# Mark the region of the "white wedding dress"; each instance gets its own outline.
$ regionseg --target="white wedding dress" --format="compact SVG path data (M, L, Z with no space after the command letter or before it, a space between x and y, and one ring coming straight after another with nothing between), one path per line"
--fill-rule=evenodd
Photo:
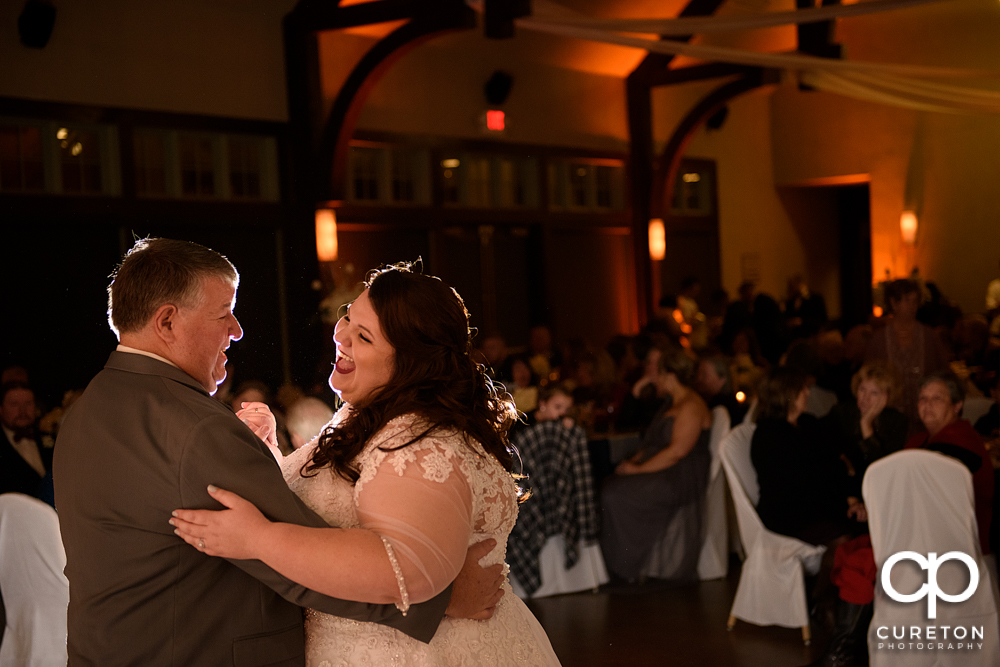
M369 528L381 536L398 581L404 612L411 603L427 600L445 588L461 569L468 546L490 537L499 545L480 562L485 566L504 561L507 541L517 516L516 483L493 456L486 454L476 442L474 452L457 432L437 434L395 451L383 451L401 446L423 431L415 415L406 415L392 421L372 438L359 458L360 478L354 486L327 468L302 476L299 472L315 450L316 440L287 457L281 467L289 487L310 507L333 526ZM356 622L310 610L306 613L306 667L338 667L342 665L459 666L559 665L543 628L504 580L505 593L489 621L462 620L445 617L430 644L424 644L392 628L373 623ZM334 417L334 424L343 414L343 410Z

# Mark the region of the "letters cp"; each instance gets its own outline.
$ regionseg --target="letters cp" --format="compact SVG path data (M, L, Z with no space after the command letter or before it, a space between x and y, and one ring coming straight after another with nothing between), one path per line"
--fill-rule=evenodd
M895 554L886 560L883 566L881 579L882 587L891 598L899 602L907 603L916 602L924 597L928 597L928 619L936 619L936 602L939 597L948 602L963 602L969 599L977 589L980 577L976 561L970 555L957 551L949 552L938 558L935 552L929 552L927 558L915 552L904 551ZM901 560L913 560L924 570L928 570L928 581L912 594L901 594L892 587L890 575L893 567ZM940 565L949 560L959 560L967 566L970 574L970 581L966 590L956 595L950 595L941 590L937 582L937 572Z

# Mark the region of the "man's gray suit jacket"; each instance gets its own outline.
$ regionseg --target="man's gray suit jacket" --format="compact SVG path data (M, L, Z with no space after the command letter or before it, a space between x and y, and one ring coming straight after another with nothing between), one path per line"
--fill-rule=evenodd
M228 560L204 555L182 541L167 522L176 508L223 509L206 491L209 484L233 491L252 502L272 520L311 526L327 525L289 490L268 448L227 408L211 398L199 383L180 369L144 355L116 351L67 414L55 447L54 486L69 580L68 643L69 665L127 665L192 667L302 665L304 661L303 606L348 618L387 624L426 642L433 636L450 598L450 588L433 600L413 607L405 618L391 605L374 605L328 598L291 582L259 561Z

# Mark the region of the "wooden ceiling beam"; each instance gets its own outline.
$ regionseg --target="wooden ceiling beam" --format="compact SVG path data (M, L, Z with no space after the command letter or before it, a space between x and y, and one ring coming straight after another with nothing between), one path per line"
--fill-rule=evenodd
M640 325L645 325L653 315L652 290L652 268L648 251L648 225L652 204L654 167L651 89L669 75L668 67L675 56L649 53L626 80L626 95L630 148L629 162L630 198L632 213L633 247L637 311L639 315ZM678 17L707 16L714 14L724 0L690 0ZM685 42L690 41L691 35L673 39ZM712 70L700 70L704 75Z

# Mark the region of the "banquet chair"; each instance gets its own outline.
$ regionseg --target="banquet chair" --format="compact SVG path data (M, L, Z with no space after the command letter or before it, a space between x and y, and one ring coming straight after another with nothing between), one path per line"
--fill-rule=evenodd
M580 427L567 429L559 421L543 422L520 434L515 444L532 489L532 497L522 506L508 546L509 580L515 594L522 599L593 590L610 580L598 542L598 519L586 435Z
M728 541L729 533L727 521L727 497L725 473L723 473L719 450L722 440L730 432L730 417L727 409L720 405L712 409L712 425L709 442L711 461L702 528L702 542L698 565L698 575L700 580L724 578L728 572Z
M818 573L825 546L814 546L797 539L777 534L765 528L755 509L759 496L757 477L749 452L756 424L742 424L733 429L721 442L721 458L735 507L741 539L746 555L727 625L731 631L738 619L761 625L775 625L801 629L804 644L811 642L811 633L804 575Z
M0 653L0 667L44 667L67 664L67 610L69 598L68 583L63 573L66 561L55 510L44 502L22 494L9 493L0 495L0 593L3 597L6 619Z
M994 593L993 577L981 552L975 515L972 477L967 468L952 457L925 450L903 450L873 463L865 474L862 489L868 516L872 546L877 567L873 617L868 633L870 667L905 664L909 667L935 667L939 665L1000 665L1000 627ZM931 553L964 552L976 561L980 581L971 598L963 602L950 603L940 599L936 601L936 619L928 619L928 598L907 604L892 599L882 586L883 566L889 557L903 551L911 551L924 557ZM888 649L894 626L983 627L982 648L977 650L950 650ZM893 589L903 594L915 592L928 581L928 573L912 562L905 561L893 566L890 575ZM937 570L937 586L954 596L966 589L969 582L967 568L959 563L947 562ZM878 637L880 627L886 627L885 637Z
M987 397L976 396L974 397L967 397L964 401L961 417L969 421L973 426L983 416L987 414L993 405L993 401Z

